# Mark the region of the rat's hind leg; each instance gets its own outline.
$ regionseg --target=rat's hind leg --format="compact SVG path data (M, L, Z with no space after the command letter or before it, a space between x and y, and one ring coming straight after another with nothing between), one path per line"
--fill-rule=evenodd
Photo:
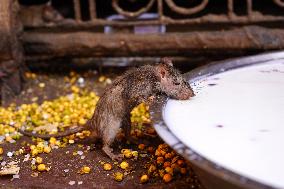
M110 127L106 127L109 128L104 130L102 138L103 143L103 147L102 150L113 160L121 160L123 156L120 154L117 155L113 153L113 149L110 147L115 139L116 136L119 130L120 126L120 122L118 121L113 121L108 124L112 126Z

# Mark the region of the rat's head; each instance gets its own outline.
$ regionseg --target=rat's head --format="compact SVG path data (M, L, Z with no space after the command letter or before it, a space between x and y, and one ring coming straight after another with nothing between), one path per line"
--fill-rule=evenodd
M180 100L186 100L194 96L194 93L188 82L184 79L181 73L173 67L172 61L168 58L163 58L160 63L156 66L157 75L160 82L160 90L168 95L169 97Z

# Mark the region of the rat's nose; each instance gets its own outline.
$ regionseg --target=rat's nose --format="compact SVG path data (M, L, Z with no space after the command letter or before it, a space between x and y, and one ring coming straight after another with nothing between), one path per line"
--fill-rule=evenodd
M187 98L194 97L195 96L194 92L190 87L187 91L187 93L189 97Z
M195 95L194 91L191 89L191 97L194 97Z

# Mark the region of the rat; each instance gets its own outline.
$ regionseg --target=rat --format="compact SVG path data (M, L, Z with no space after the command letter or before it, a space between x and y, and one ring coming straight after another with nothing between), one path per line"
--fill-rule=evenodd
M163 93L169 97L179 100L186 100L194 96L194 93L188 82L184 79L182 75L178 70L174 68L171 59L167 58L162 58L159 64L150 65L146 65L128 70L122 75L116 78L111 85L107 87L97 103L96 108L92 117L92 118L87 121L86 126L74 128L61 133L43 135L29 132L19 129L19 132L26 136L37 137L45 139L52 137L58 138L73 134L85 130L90 130L91 134L89 137L95 141L101 140L103 145L102 149L112 160L120 160L122 157L113 153L111 146L118 132L122 128L127 139L131 138L130 134L131 128L130 113L133 108L143 102L150 103L156 95Z
M50 1L45 4L28 6L22 5L21 6L19 13L20 16L19 17L24 26L33 27L33 26L44 25L52 25L56 23L61 23L68 20L69 22L69 19L65 19L58 10L54 9L51 4L51 1Z

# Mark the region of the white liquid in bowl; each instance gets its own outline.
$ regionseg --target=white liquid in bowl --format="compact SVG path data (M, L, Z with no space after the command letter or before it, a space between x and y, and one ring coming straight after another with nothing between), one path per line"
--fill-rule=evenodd
M270 185L275 187L284 188L284 83L284 60L279 60L237 69L229 71L198 80L191 85L196 93L196 96L190 100L186 101L169 100L163 112L163 117L168 127L183 143L202 156L215 163L221 166L239 174L262 183Z

